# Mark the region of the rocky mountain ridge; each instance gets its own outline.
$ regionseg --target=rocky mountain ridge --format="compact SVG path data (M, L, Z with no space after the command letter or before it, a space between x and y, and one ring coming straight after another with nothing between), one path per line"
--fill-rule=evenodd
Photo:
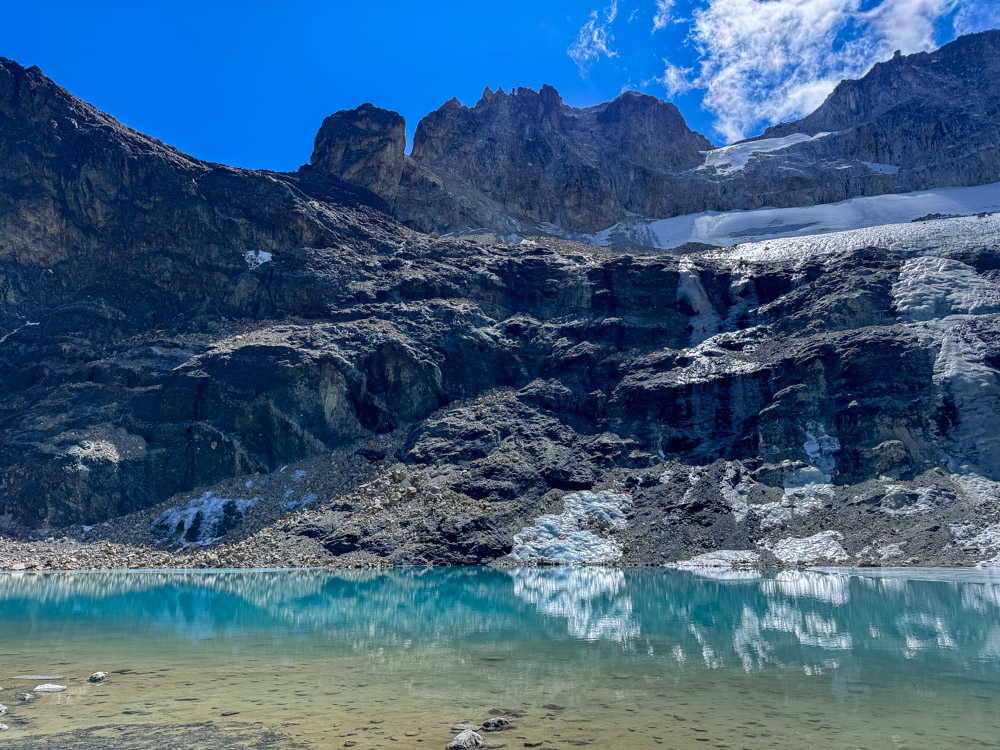
M594 233L633 216L655 219L702 212L813 205L863 196L989 183L1000 180L997 114L1000 109L1000 30L963 37L933 52L899 57L877 64L863 79L842 82L818 110L801 120L772 127L756 139L717 150L704 137L688 128L676 106L631 90L610 102L581 110L565 105L554 88L486 91L474 107L465 107L455 98L419 121L411 154L405 155L405 125L400 115L368 105L331 115L320 132L309 168L371 190L388 203L399 221L422 231L452 232L489 231L506 234ZM368 148L374 113L381 129L376 146Z
M920 226L930 241L868 243L844 236L817 250L804 241L719 251L621 253L550 237L509 244L489 235L439 238L409 229L392 218L410 198L390 190L396 175L433 210L448 197L436 172L464 152L434 152L434 127L452 128L451 118L475 117L494 130L510 120L453 109L422 130L421 162L395 159L402 120L377 110L324 122L312 167L290 174L237 169L199 161L123 126L30 69L0 59L0 516L5 532L0 563L24 566L23 555L46 555L58 565L109 564L99 545L113 543L134 564L219 565L484 563L504 560L694 564L973 564L1000 559L1000 285L996 216L936 219ZM657 111L657 130L678 133L668 149L679 165L698 140L667 107L632 96L582 115L577 134L633 106ZM548 92L495 96L484 108L529 106L558 124L572 115ZM566 147L566 168L591 175L584 152ZM625 151L655 131L637 129L622 135ZM572 213L582 205L555 202L544 209ZM473 216L478 197L453 214ZM540 150L553 132L538 124ZM746 166L771 157L752 151ZM49 544L54 528L68 541Z

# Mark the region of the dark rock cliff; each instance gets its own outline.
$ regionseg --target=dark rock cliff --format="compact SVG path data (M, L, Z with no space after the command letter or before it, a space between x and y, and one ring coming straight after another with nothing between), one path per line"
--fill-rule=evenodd
M784 556L781 539L840 534L818 559L966 563L992 555L975 534L998 517L1000 417L991 405L999 390L997 248L973 243L948 257L916 258L879 247L759 262L709 253L622 255L560 240L509 246L490 237L434 239L405 228L373 205L388 209L402 122L371 107L326 122L311 167L293 175L243 170L198 161L128 128L63 91L37 71L1 60L0 81L0 515L8 528L90 524L229 486L287 499L297 480L284 465L319 466L338 450L375 478L361 486L317 479L308 510L273 527L281 536L313 539L333 558L362 554L397 563L486 562L511 552L515 534L545 512L559 513L567 492L604 490L629 496L628 527L617 534L625 562L672 562L724 547ZM669 106L634 94L574 115L549 90L486 97L473 111L453 104L418 130L420 145L398 179L430 206L447 196L435 170L458 169L460 151L435 151L434 128L453 128L452 117L506 145L509 163L539 164L519 182L492 183L489 206L535 210L517 188L540 181L595 177L594 209L612 216L628 195L644 192L628 175L664 162L687 169L701 144ZM508 107L524 107L543 121L527 133L508 132ZM605 184L594 172L617 153L633 160ZM601 132L609 152L590 158L581 144ZM583 217L582 206L559 199L543 209ZM595 521L587 531L607 535L610 528ZM454 215L480 206L472 197Z

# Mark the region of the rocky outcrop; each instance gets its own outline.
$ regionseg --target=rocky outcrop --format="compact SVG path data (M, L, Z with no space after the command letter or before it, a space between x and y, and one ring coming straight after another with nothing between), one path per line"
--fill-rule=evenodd
M326 118L316 137L314 150L310 162L311 167L329 176L351 185L367 189L383 200L392 209L404 165L405 137L405 120L396 113L366 103L354 110L338 112Z
M454 99L420 121L416 129L411 157L417 165L441 177L450 191L469 196L479 192L516 220L532 225L550 223L578 231L593 231L613 224L629 212L645 213L648 207L643 175L663 175L691 168L701 163L700 151L712 147L708 140L689 129L674 105L634 92L626 92L612 102L586 109L568 108L554 88L544 85L539 92L521 87L509 95L487 89L475 107L466 107Z
M673 175L701 164L701 151L712 147L708 140L688 128L675 105L635 92L626 92L612 102L584 109L566 106L555 89L546 85L538 91L522 87L510 94L487 88L475 107L466 107L454 98L419 121L411 154L403 161L402 117L364 104L356 110L339 112L326 119L318 137L310 168L370 189L392 205L396 218L422 231L482 228L507 232L548 223L576 231L597 231L625 217L626 213L655 213L657 196L674 183ZM664 185L651 191L650 182Z

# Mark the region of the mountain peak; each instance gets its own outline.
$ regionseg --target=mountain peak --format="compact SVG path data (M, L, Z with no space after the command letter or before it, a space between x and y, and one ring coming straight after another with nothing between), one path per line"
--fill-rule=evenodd
M367 189L392 206L403 167L405 147L405 120L399 113L366 103L354 109L339 111L326 118L316 137L310 163L311 167L349 184Z

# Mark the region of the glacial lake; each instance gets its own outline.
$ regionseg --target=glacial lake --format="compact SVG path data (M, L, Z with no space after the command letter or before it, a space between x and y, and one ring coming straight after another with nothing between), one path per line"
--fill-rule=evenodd
M156 728L177 727L185 734L157 746L216 747L220 736L241 737L255 747L254 733L275 732L268 747L443 748L457 732L451 727L506 712L517 728L483 736L496 745L568 748L992 748L1000 746L1000 571L886 570L727 572L592 568L461 568L345 571L3 573L0 579L0 701L8 706L3 747L130 747L127 737L154 736ZM68 688L22 703L17 693L51 681ZM98 670L113 672L105 683L91 685L86 677Z

